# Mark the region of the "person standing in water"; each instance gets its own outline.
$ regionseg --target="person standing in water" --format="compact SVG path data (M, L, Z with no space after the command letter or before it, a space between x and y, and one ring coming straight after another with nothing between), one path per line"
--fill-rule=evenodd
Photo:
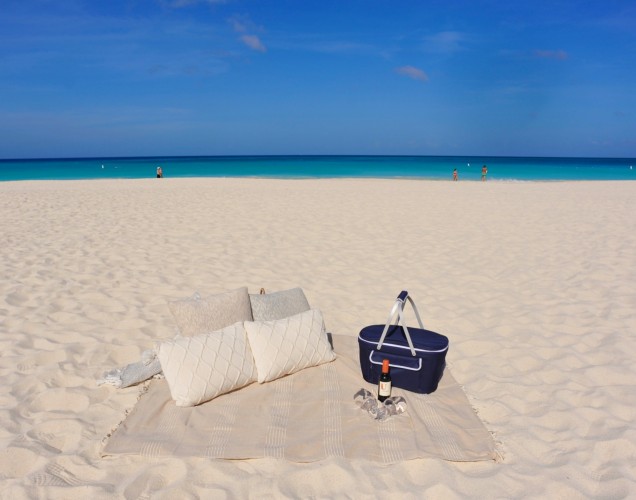
M458 173L456 167L453 171L453 181L458 181Z
M157 167L156 176L158 178L162 178L163 176L163 174L162 167L160 166Z
M482 182L486 181L486 178L488 170L486 165L483 165L481 173L481 178Z

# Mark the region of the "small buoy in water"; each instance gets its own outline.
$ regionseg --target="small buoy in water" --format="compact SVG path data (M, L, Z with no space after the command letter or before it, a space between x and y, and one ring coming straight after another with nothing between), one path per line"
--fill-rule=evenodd
M632 168L634 167L630 165L630 170L634 169Z
M467 163L467 166L470 166L470 163Z
M102 164L101 168L104 169L105 168L103 164Z

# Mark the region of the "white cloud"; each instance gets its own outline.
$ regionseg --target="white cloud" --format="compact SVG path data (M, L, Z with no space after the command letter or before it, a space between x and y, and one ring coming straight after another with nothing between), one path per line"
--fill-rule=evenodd
M428 75L422 70L412 66L405 66L399 67L394 70L399 74L411 78L415 80L423 81L425 82L429 80Z
M242 42L250 48L257 51L262 52L266 52L267 50L263 43L261 41L258 36L254 35L244 35L240 37Z
M563 50L536 50L534 53L536 57L543 58L561 60L567 60L568 56L567 52Z
M174 8L181 8L202 3L213 4L223 4L227 0L172 0L169 5Z
M247 27L245 23L236 18L233 18L229 21L232 26L232 27L236 32L243 33L247 32Z
M450 53L459 51L463 49L463 44L467 39L466 35L460 32L454 31L443 31L429 36L425 38L425 49L431 52Z
M318 41L299 47L305 50L322 53L345 54L350 54L367 52L372 48L370 45L359 43L343 41L326 41Z
M241 34L240 39L246 46L253 50L266 53L267 49L258 36L250 33L255 32L263 32L262 28L255 26L247 16L236 15L227 20L234 31Z

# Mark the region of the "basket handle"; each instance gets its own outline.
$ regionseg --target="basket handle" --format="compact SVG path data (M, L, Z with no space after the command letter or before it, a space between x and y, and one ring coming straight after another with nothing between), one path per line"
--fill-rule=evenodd
M396 316L395 325L399 324L403 327L405 335L407 341L412 355L416 356L415 349L407 326L404 320L403 311L405 302L408 300L414 311L419 324L420 328L424 328L417 308L414 302L405 289L398 296L392 308L380 339L377 346L377 350L381 350L383 344L389 328L393 320L394 316Z

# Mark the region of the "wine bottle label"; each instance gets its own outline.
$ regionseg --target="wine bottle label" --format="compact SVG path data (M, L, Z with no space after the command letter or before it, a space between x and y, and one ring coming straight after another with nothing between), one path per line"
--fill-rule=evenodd
M380 381L379 384L379 388L378 392L379 396L390 396L391 392L391 382L387 381Z

